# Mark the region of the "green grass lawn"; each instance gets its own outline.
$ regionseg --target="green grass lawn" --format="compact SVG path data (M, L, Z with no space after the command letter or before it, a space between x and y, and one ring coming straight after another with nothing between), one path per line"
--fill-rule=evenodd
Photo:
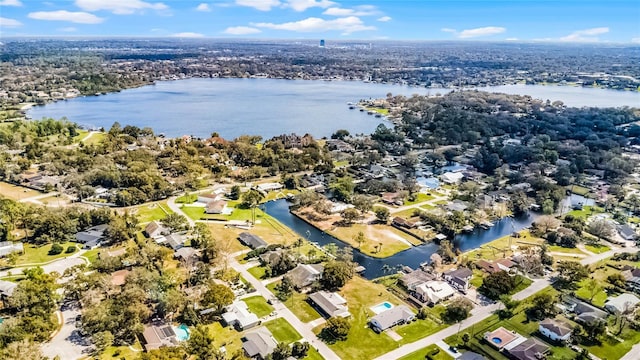
M410 246L398 239L403 239L411 243L419 243L418 239L388 225L380 224L352 224L351 226L345 227L337 227L327 231L330 234L360 250L367 255L380 258L385 258L404 250L408 249ZM361 246L353 239L359 232L363 232L366 240ZM379 243L382 243L382 247L378 249Z
M205 211L204 207L188 206L182 206L181 209L188 217L194 220L199 220L203 217L205 213L204 211Z
M106 133L102 132L98 132L93 134L90 138L82 142L86 145L97 145L101 144L106 137Z
M585 245L585 248L589 251L593 253L598 254L606 252L610 250L610 247L600 244L596 244L592 245Z
M134 351L128 346L111 346L106 348L104 352L100 354L99 359L103 360L122 359L131 360L138 358L139 354L144 350L138 341L132 347L139 351Z
M395 217L401 217L407 219L414 217L417 212L421 210L422 209L411 208L405 210L393 213L390 215L390 219L391 219Z
M260 280L265 278L265 268L261 266L256 266L249 269L248 268L248 272L254 276L255 278Z
M138 218L141 223L147 223L155 220L156 221L164 219L166 215L172 213L165 200L164 202L159 202L149 203L142 205L136 207L132 209L135 214Z
M307 295L300 293L296 291L293 291L292 296L286 301L282 303L297 316L301 321L305 323L310 322L317 319L322 316L306 301ZM267 287L271 292L275 294L275 288L280 282L275 282L267 285Z
M259 296L255 296L242 299L247 305L250 311L255 314L260 318L270 314L275 309L269 304L268 304L264 297L257 295Z
M228 354L233 354L238 351L242 350L242 339L243 333L237 331L232 327L228 326L224 328L219 322L215 322L210 324L206 325L214 339L214 342L217 348L225 346ZM254 329L248 330L250 331Z
M587 346L583 345L582 347L586 348L589 352L601 359L614 360L618 360L628 352L630 351L633 345L640 343L640 331L634 331L630 329L626 329L621 335L617 336L625 341L621 342L609 336L604 336L600 339L601 343L597 345Z
M272 191L267 194L268 195L263 198L262 203L274 200L279 199L285 198L288 195L294 195L294 196L300 193L300 191L296 190L283 189L280 191Z
M77 134L77 135L72 138L73 143L75 144L80 142L89 132L90 131L79 129L76 130Z
M417 320L408 324L398 326L393 330L404 338L399 342L404 343L409 343L417 340L434 333L448 326L449 325L444 324L440 324L428 318L423 320Z
M422 360L426 359L428 354L432 354L437 351L436 355L431 355L431 359L436 360L453 360L453 358L444 351L434 344L427 347L414 352L400 358L399 360Z
M344 167L349 165L349 161L347 160L344 160L340 161L333 161L333 166L336 168Z
M177 198L176 198L175 202L181 204L191 204L197 201L198 194L186 194Z
M428 201L434 199L434 197L433 196L422 193L417 193L414 201L405 200L404 203L405 207L407 205L412 205Z
M60 244L63 248L63 252L59 254L55 255L49 255L48 253L52 246L52 244L49 244L41 246L36 246L32 244L24 244L24 253L18 257L16 263L12 266L18 266L26 264L37 264L51 261L57 259L66 257L71 255L74 253L65 253L66 249L70 246L76 246L77 244L73 242L68 242Z
M587 255L579 249L577 248L569 248L556 245L548 245L546 249L550 252L558 252L563 253L570 254Z
M592 215L604 212L604 209L599 207L585 206L584 206L582 210L574 210L570 211L567 215L571 215L577 218L585 219Z
M306 360L324 360L324 359L313 346L311 346L305 358L302 359Z
M574 193L575 194L583 196L588 197L591 191L590 189L579 185L570 185L566 186L566 189Z
M276 319L263 323L263 324L272 334L276 341L285 343L290 344L303 338L295 329L292 325L287 322L284 318L276 318Z

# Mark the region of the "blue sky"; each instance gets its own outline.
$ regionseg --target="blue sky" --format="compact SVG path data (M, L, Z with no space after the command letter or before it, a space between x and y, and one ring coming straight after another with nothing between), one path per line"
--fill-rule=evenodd
M214 0L210 1L102 0L0 0L0 36L107 36L182 37L308 39L356 39L521 41L602 42L640 43L640 1L546 0L531 1L521 0L484 1L434 0L366 0L359 1L319 0Z

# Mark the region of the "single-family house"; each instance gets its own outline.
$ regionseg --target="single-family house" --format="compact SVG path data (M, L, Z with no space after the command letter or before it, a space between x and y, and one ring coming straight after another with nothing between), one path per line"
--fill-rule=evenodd
M186 238L181 234L177 233L173 233L171 234L160 238L156 238L156 243L161 244L168 246L175 251L183 247L185 242L186 242Z
M444 182L448 184L457 184L463 180L464 176L465 175L460 172L447 172L440 175L440 179Z
M236 300L230 305L226 307L226 312L222 314L222 318L224 322L227 326L232 326L241 331L254 327L260 324L260 320L256 314L251 313L246 303L240 300Z
M382 194L381 199L383 202L392 205L396 205L400 206L403 205L403 199L402 194L401 194L397 192L387 192Z
M291 280L294 286L298 289L302 289L311 285L315 282L319 280L322 275L324 269L323 265L319 264L298 264L295 268L288 272L287 275Z
M640 293L640 269L638 268L632 268L634 269L627 270L622 272L623 276L625 276L626 284L626 286L629 291L634 291L632 292Z
M440 186L440 181L435 177L430 176L432 177L422 177L417 179L418 184L422 189L424 191L437 190Z
M392 220L392 225L399 227L410 229L412 229L418 227L418 222L417 222L410 220L405 219L401 217L394 217Z
M146 225L144 231L145 235L150 238L154 239L168 235L171 233L170 229L169 229L160 223L156 221L152 221Z
M516 263L509 259L501 259L494 261L488 261L481 259L474 264L480 269L488 273L495 273L501 271L511 272L515 267Z
M261 183L263 184L258 184L256 187L258 190L266 193L271 191L280 190L284 187L282 184L278 183Z
M221 195L217 193L204 193L202 194L198 194L197 197L197 202L205 204L207 204L211 202L216 201L221 199Z
M328 318L336 316L339 317L348 317L351 315L346 304L348 302L336 292L319 291L309 295L308 299L318 310Z
M273 266L274 264L278 263L283 256L285 256L289 258L293 258L293 255L289 252L282 249L276 249L278 250L268 251L260 255L259 257L262 264L265 265Z
M591 322L597 320L602 320L607 318L608 313L602 310L583 301L577 299L573 297L564 297L563 300L564 305L567 311L571 312L577 315L576 321L583 323Z
M513 330L509 330L503 327L500 327L490 332L486 332L483 336L484 340L488 342L488 344L498 350L507 349L507 350L514 347L523 342L527 339Z
M464 293L469 289L470 285L470 280L473 274L471 270L467 268L457 268L459 269L449 270L443 274L444 279L455 289Z
M540 360L546 358L546 353L550 350L549 346L539 341L534 338L530 338L525 341L510 349L508 349L508 353L516 360Z
M414 313L405 305L400 305L387 310L382 312L378 314L371 318L370 323L373 328L378 331L383 331L394 326L408 322L414 319L415 317Z
M468 351L463 353L456 359L459 360L487 360L485 357L477 353L470 351Z
M0 242L0 258L5 257L13 253L23 253L24 251L24 246L22 242L18 242L4 241L5 242Z
M174 252L174 258L175 258L182 261L189 261L196 260L199 258L200 254L198 250L193 248L194 247L182 247L180 248Z
M437 304L454 296L456 291L446 282L442 281L434 281L429 281L417 286L414 293L419 300L425 303L433 305Z
M636 307L640 303L640 299L636 296L632 294L628 293L624 293L616 297L609 297L605 303L604 308L608 311L613 314L617 314L626 312Z
M565 323L551 318L547 318L539 323L539 332L550 339L556 341L561 341L565 342L569 340L572 334L572 327Z
M215 200L207 203L205 207L205 213L208 214L224 214L228 212L227 202L223 200Z
M250 233L248 232L241 232L238 237L241 242L245 245L251 247L249 248L256 249L266 247L268 243L258 236Z
M88 249L92 249L98 246L104 237L104 233L108 226L107 224L101 224L103 225L98 225L77 233L76 233L75 237L75 241L83 245L83 248Z
M162 347L170 347L177 346L179 343L175 332L172 326L167 324L160 324L156 325L149 325L145 326L142 334L144 341L144 347L146 351L154 350L158 349Z
M244 344L242 346L246 356L252 359L264 360L273 352L277 345L275 340L269 330L264 327L262 327L246 334L245 335L242 340Z
M0 299L3 303L3 305L5 305L7 300L12 296L14 291L18 284L16 283L4 280L0 280Z
M632 241L636 239L637 235L634 229L630 227L630 226L626 224L622 224L622 225L617 226L617 230L620 236L624 239L628 241Z
M444 205L445 208L450 211L457 211L462 212L466 210L469 206L466 202L459 200L453 200Z
M434 280L436 277L433 273L427 272L421 269L417 269L409 272L405 274L400 278L400 282L404 287L410 291L415 291L416 287L426 282Z

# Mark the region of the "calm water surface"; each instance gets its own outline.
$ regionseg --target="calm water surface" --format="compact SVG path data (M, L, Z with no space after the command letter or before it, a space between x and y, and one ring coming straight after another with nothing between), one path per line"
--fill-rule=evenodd
M347 102L356 102L361 99L385 97L387 93L407 95L446 93L450 89L432 89L392 85L345 81L300 81L269 79L188 79L184 80L160 82L153 85L100 96L83 97L32 108L27 114L34 119L49 117L58 118L65 117L82 125L109 128L115 121L140 127L152 127L155 132L174 137L188 134L206 138L214 131L227 138L234 138L243 134L260 135L267 138L285 133L311 134L317 137L329 136L337 129L347 129L353 133L371 133L383 120L359 111L348 109ZM528 95L545 100L560 100L569 106L640 106L640 93L588 88L548 86L508 85L504 86L478 88L482 90Z

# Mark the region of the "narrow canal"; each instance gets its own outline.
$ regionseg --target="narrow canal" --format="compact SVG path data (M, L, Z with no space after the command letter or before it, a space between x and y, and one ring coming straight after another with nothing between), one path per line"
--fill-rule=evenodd
M416 269L420 263L429 261L431 255L439 249L435 243L427 243L422 245L413 247L389 257L381 259L368 256L361 253L355 248L353 252L355 261L366 268L364 275L368 280L385 275L382 266L387 265L391 267L399 265L405 265ZM477 228L472 232L458 235L453 242L463 252L476 248L486 243L520 230L531 225L537 216L533 214L527 214L520 217L512 218L506 218L496 222L494 226L486 230ZM265 203L262 208L270 215L302 236L322 246L333 243L341 248L348 245L310 225L289 212L289 204L286 200L282 199Z

